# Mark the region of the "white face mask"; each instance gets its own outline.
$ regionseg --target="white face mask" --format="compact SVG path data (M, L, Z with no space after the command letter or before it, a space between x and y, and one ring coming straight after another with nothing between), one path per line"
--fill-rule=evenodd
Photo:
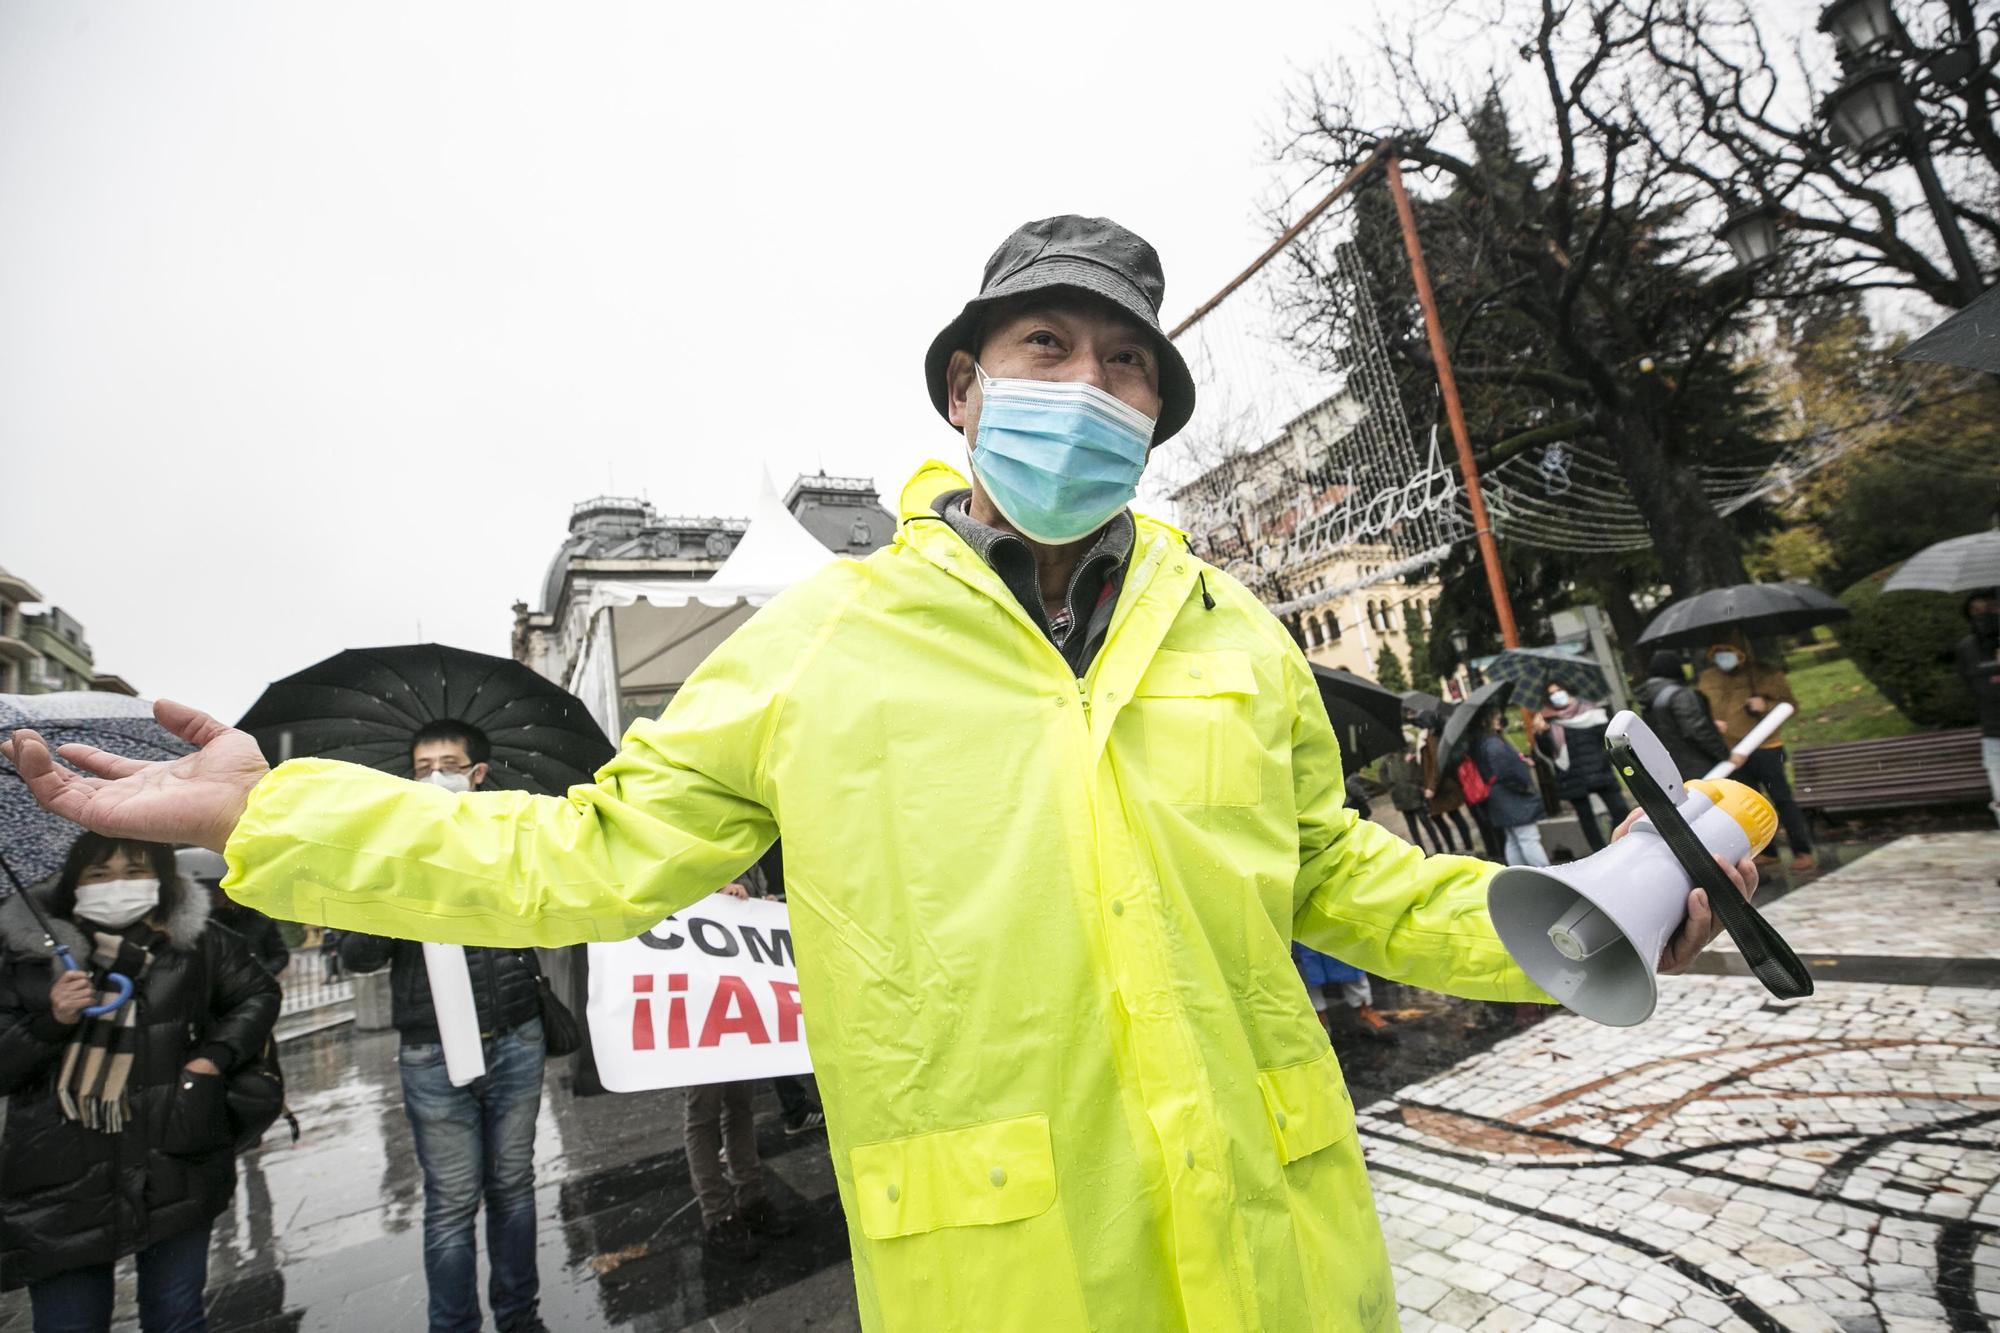
M158 905L160 881L155 878L110 881L81 885L76 890L75 914L91 922L115 929L123 928L144 917Z
M1738 654L1731 652L1723 652L1715 655L1714 661L1717 667L1726 672L1733 672L1740 663L1741 659Z
M1558 690L1552 692L1549 696L1549 703L1556 708L1566 708L1572 701L1569 692Z
M461 772L456 773L439 770L431 772L420 780L440 787L455 793L465 793L473 789L469 774Z

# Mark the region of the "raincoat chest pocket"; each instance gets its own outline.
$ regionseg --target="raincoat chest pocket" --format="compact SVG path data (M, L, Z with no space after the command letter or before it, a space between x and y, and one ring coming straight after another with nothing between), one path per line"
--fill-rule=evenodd
M1142 727L1148 767L1145 781L1169 803L1244 806L1261 803L1264 755L1255 730L1251 708L1257 689L1249 655L1239 649L1196 652L1159 650L1136 686L1132 707Z
M1064 1330L1089 1327L1067 1228L1059 1206L1049 1117L1032 1114L852 1148L850 1157L856 1221L867 1240L867 1261L882 1309L896 1311L900 1328L961 1328L977 1309L983 1327Z
M1281 1160L1288 1164L1352 1135L1356 1129L1354 1110L1333 1050L1301 1064L1259 1072L1259 1084Z

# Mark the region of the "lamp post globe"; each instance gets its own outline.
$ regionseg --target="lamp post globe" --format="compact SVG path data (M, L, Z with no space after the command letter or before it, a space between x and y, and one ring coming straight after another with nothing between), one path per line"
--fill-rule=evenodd
M1822 9L1818 24L1819 29L1831 34L1842 51L1851 56L1875 54L1899 43L1903 36L1901 27L1888 0L1834 0Z
M1726 217L1715 234L1729 246L1740 271L1755 271L1772 263L1777 258L1778 240L1776 210L1765 204L1736 206Z
M1868 157L1898 139L1914 125L1907 92L1895 67L1882 63L1857 70L1826 96L1821 111L1841 145L1857 160Z

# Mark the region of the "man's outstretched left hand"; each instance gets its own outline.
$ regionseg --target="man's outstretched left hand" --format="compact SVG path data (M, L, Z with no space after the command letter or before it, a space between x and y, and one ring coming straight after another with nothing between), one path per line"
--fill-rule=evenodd
M1661 974L1670 975L1683 973L1722 930L1721 920L1712 910L1706 890L1697 887L1689 891L1686 916L1680 928L1662 950L1656 970ZM1747 858L1733 865L1719 856L1715 859L1745 900L1751 900L1759 883L1759 871L1753 859ZM1633 810L1612 835L1613 841L1625 835L1644 812Z

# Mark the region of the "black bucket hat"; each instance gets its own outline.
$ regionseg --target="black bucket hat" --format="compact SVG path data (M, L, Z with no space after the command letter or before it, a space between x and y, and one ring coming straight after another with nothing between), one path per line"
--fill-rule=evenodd
M952 351L970 348L983 310L998 301L1041 289L1077 289L1112 302L1155 334L1160 357L1159 374L1162 403L1152 442L1156 445L1175 435L1187 422L1195 406L1195 385L1186 363L1159 323L1158 313L1164 292L1164 277L1156 251L1143 238L1108 219L1065 215L1024 223L988 259L981 290L934 339L924 360L927 385L935 409L948 420L946 370Z

